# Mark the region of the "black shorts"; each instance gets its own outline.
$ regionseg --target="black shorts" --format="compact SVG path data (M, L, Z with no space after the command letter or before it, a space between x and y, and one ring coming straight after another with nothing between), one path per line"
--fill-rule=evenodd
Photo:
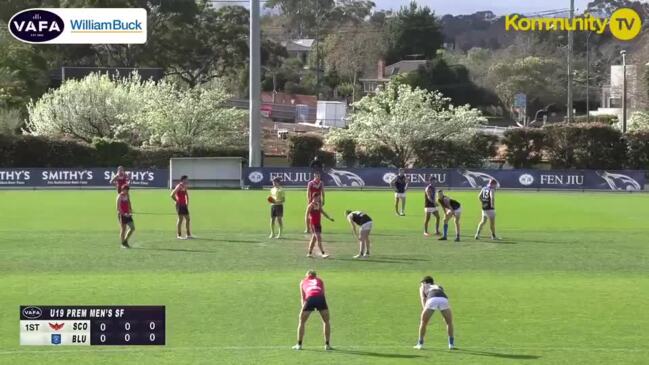
M283 205L279 204L279 205L274 204L272 205L271 206L271 218L279 217L283 217Z
M314 296L307 298L302 309L303 311L310 312L314 310L322 311L324 310L328 310L328 308L325 297L321 295L322 296Z
M176 210L178 215L182 215L185 216L189 215L189 213L188 206L185 204L178 204L177 202L176 206Z
M132 216L128 215L129 216L119 214L119 220L121 224L127 225L135 223L134 222Z
M313 233L320 233L322 232L322 228L321 224L313 225L315 224L310 224L312 234Z

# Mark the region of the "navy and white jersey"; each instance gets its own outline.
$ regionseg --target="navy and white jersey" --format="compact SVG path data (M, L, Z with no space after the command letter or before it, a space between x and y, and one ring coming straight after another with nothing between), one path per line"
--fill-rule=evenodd
M405 175L397 175L395 179L394 180L394 186L395 192L400 193L405 193L405 191L407 183L407 179Z
M427 299L435 297L439 297L448 298L448 297L445 293L443 287L439 286L441 285L424 283L422 284L423 288L423 292Z
M436 207L435 198L436 191L435 187L431 184L429 184L425 189L424 194L425 192L425 208L432 208Z
M492 205L491 196L492 190L489 186L482 188L479 195L479 199L481 203L482 209L483 210L491 210L495 209L494 205Z
M360 211L352 211L348 216L356 225L361 226L364 224L372 221L371 217L365 213Z

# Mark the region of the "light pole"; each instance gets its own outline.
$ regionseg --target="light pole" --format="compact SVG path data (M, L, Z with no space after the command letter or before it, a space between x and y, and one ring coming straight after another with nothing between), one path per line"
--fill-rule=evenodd
M260 70L261 66L260 57L260 0L250 0L250 24L249 43L250 47L249 52L249 147L249 167L260 167L261 165L261 103L261 83Z
M627 87L626 64L626 51L623 49L620 53L622 57L623 75L623 86L622 107L623 111L622 118L622 132L626 134L627 126Z
M573 83L572 58L574 39L574 31L570 30L568 32L568 48L567 65L568 79L567 102L567 121L572 123L573 117ZM570 0L570 23L571 25L574 17L574 0Z
M590 69L590 62L589 41L591 36L593 32L594 31L590 31L587 35L586 42L586 64L587 62L586 71L586 106L587 118L587 122L590 122L590 105L589 101L590 91L590 82L589 84L590 79L589 75Z

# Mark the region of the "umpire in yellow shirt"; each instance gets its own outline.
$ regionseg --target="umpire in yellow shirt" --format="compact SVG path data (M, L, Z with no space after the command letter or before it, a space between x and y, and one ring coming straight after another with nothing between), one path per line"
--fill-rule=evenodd
M281 181L279 177L276 177L272 180L273 186L270 191L271 215L271 219L270 224L271 232L268 238L273 238L280 239L283 227L283 205L285 201L285 193L282 188L280 184ZM277 234L275 234L275 220L278 224L278 228Z

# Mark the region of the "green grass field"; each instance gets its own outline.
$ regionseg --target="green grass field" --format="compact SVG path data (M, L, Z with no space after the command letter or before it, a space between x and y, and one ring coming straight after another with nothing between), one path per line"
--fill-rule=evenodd
M649 195L614 194L498 192L499 233L505 239L499 243L471 239L480 213L475 192L450 192L463 203L464 242L458 244L421 236L423 193L411 191L407 217L397 217L391 211L391 192L328 192L326 210L338 219L335 223L324 222L324 240L332 259L306 259L303 229L304 191L290 191L287 196L285 239L267 240L268 207L262 191L192 191L191 210L196 241L175 240L173 208L166 191L132 191L135 212L136 230L131 250L119 249L113 191L0 191L0 320L0 364L460 364L645 364L649 362L649 242L648 238ZM19 347L18 306L27 304L110 305L167 305L167 345L163 347ZM332 318L332 353L322 350L321 325L316 315L308 324L304 352L292 351L299 305L298 282L307 269L314 268L326 282ZM431 274L446 288L455 313L457 352L448 352L441 316L433 316L424 352L414 350L419 315L418 282L424 274ZM353 261L357 247L342 214L345 208L362 209L374 218L372 259Z

